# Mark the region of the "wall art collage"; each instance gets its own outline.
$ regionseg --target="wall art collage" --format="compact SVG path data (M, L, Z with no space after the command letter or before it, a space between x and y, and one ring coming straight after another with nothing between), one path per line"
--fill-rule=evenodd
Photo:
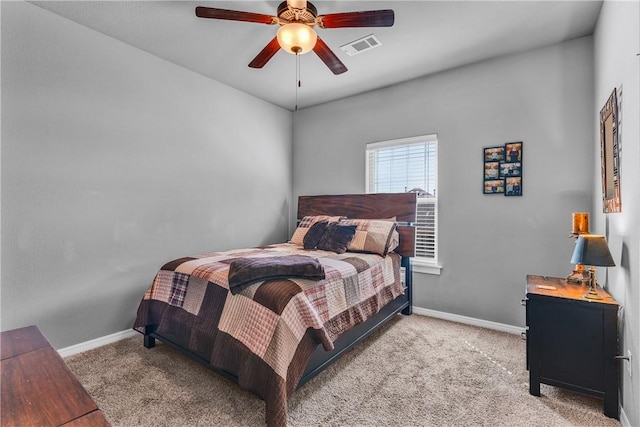
M483 148L483 194L502 194L505 196L522 196L523 190L523 142L512 142L499 146L487 147Z

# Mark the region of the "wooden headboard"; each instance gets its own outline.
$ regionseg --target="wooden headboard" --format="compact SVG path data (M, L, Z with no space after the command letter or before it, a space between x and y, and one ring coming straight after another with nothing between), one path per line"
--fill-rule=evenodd
M378 194L328 195L316 196L300 196L298 200L298 211L297 215L298 221L305 216L318 215L344 216L354 219L384 219L395 217L398 224L397 228L400 235L400 246L394 251L405 257L414 257L415 247L415 229L412 225L416 220L416 193L380 193Z

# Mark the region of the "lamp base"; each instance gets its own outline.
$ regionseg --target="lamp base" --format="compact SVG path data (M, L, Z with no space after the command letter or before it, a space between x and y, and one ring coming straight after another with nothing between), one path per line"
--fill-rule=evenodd
M589 273L589 289L587 293L583 295L584 298L590 300L600 300L605 299L597 293L597 282L595 272L595 267L591 265L588 271Z
M585 294L582 296L586 299L593 300L602 300L603 298L602 296L598 294L596 289L594 286L590 286L589 291Z

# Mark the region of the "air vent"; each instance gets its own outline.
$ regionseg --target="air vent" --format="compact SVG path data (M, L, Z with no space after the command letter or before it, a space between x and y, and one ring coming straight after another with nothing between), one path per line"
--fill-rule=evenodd
M373 34L371 34L364 37L351 42L340 47L344 52L351 56L355 55L374 48L380 46L381 44L380 40Z

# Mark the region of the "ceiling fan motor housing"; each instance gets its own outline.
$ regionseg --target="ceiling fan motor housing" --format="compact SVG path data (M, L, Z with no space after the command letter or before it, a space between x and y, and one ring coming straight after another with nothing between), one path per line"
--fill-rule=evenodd
M309 24L315 24L317 15L317 9L312 3L308 2L307 3L306 9L294 9L289 7L286 1L284 1L278 6L277 11L277 15L280 20L287 22L295 22Z

